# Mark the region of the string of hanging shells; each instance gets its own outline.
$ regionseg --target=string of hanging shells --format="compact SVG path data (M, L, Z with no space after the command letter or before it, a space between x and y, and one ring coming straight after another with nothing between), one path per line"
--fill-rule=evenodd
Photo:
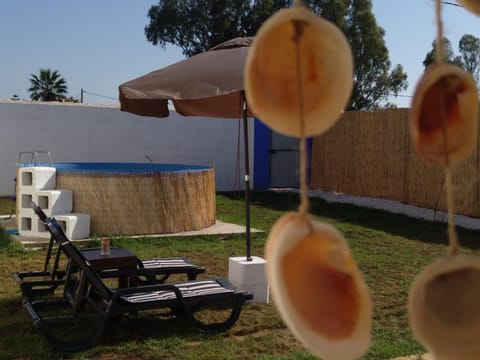
M306 137L321 134L329 129L339 118L351 95L353 84L353 59L349 44L342 32L332 23L314 14L297 2L295 7L277 12L263 24L257 34L247 59L245 77L247 100L254 114L275 131L300 138L300 185L301 201L298 211L287 213L275 223L268 237L265 251L267 275L276 306L282 318L295 336L314 354L326 359L352 359L360 356L368 349L370 342L371 312L372 307L369 291L353 258L347 242L341 233L332 226L313 219L309 214L307 179Z
M408 302L408 313L413 332L419 340L433 355L437 359L480 359L480 344L477 339L480 329L480 259L460 253L459 243L454 223L455 212L452 173L454 166L468 158L476 148L478 132L478 94L477 87L472 75L458 66L445 63L442 44L443 34L443 26L441 16L441 0L436 0L435 7L437 34L437 50L435 63L429 66L417 84L412 103L410 117L410 129L417 152L424 160L445 168L446 190L448 213L448 234L449 248L446 255L438 259L420 272L415 279L410 290ZM480 1L458 1L469 9L479 13Z
M298 210L284 215L273 226L268 236L265 249L267 275L276 307L286 324L299 341L314 354L326 360L345 360L359 358L369 349L372 309L370 293L345 238L335 227L312 218L309 211L307 172L306 137L323 134L336 123L349 101L353 87L353 64L352 51L346 38L336 25L314 14L298 1L293 8L280 10L269 18L258 31L247 58L245 73L245 86L248 103L254 115L276 132L300 138L300 204ZM423 270L416 278L411 288L408 301L409 318L415 335L437 359L480 359L480 344L477 340L480 328L480 262L477 258L461 255L454 223L454 198L451 173L454 166L468 158L477 146L478 92L473 76L459 67L443 63L441 1L435 0L437 39L436 63L428 67L416 86L410 113L410 132L418 155L426 161L445 168L447 201L449 214L448 229L449 248L447 254ZM480 0L458 0L466 8L480 16Z

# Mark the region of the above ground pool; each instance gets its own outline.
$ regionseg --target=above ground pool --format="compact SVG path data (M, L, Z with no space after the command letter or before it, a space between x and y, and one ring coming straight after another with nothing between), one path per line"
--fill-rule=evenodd
M73 191L73 213L87 213L91 216L90 231L92 235L113 235L156 234L171 233L201 229L214 225L216 217L215 196L215 177L214 168L209 166L175 164L80 162L76 163L52 163L56 170L56 189L68 189ZM20 163L18 167L33 166L50 166L47 164L36 164Z

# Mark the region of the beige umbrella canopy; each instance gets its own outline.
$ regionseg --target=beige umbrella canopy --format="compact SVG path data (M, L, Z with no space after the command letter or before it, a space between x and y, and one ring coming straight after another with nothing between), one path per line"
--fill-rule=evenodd
M161 117L167 117L169 113L168 104L170 100L179 114L186 116L199 116L225 118L243 118L245 159L245 191L246 213L246 246L247 260L251 259L250 254L249 163L247 117L252 115L247 107L244 91L244 71L247 54L253 39L249 37L237 37L213 47L209 50L127 82L119 86L120 110L144 116Z
M119 86L121 110L145 116L167 117L169 115L168 102L172 101L177 112L185 116L202 116L226 118L239 118L243 116L242 109L242 93L244 89L244 69L247 54L253 38L249 37L238 37L218 45L203 53L152 72L123 84Z

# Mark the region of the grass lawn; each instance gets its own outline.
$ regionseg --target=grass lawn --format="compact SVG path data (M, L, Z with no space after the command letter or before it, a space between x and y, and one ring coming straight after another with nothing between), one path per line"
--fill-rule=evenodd
M404 355L419 354L425 351L411 334L406 311L406 304L409 288L415 275L432 260L446 251L447 237L445 225L343 204L330 204L320 199L312 199L311 212L320 219L334 225L345 234L372 294L374 312L371 349L362 359L388 359ZM273 304L247 304L236 325L227 332L209 337L181 323L156 319L150 315L121 320L110 325L95 348L69 356L75 359L244 359L314 359L289 332L278 315ZM0 359L49 359L62 357L51 351L39 330L33 327L31 320L22 305L19 289L9 274L11 271L40 270L43 265L45 250L26 250L0 234ZM190 238L146 238L139 239L115 238L112 245L131 248L139 257L182 255L207 268L207 273L202 277L227 276L228 257L245 255L244 235L202 236ZM285 193L258 192L252 194L251 224L253 228L263 229L265 233L252 234L252 255L262 256L267 233L274 222L286 211L296 208L299 200L297 194ZM244 224L244 206L242 198L229 194L217 194L217 216L221 221ZM479 232L459 230L459 236L463 251L479 255ZM0 209L9 208L1 202Z

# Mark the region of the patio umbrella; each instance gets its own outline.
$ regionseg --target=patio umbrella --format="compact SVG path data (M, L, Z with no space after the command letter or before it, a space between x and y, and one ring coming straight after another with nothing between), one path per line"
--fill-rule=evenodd
M243 118L245 161L245 202L246 224L246 254L247 260L251 260L250 229L250 191L248 141L248 127L247 120L248 116L252 116L247 105L244 90L244 70L247 54L253 39L252 37L237 37L216 46L204 52L147 74L122 84L119 88L120 110L144 116L165 117L169 115L168 102L172 102L177 112L184 116L199 116L223 118Z

